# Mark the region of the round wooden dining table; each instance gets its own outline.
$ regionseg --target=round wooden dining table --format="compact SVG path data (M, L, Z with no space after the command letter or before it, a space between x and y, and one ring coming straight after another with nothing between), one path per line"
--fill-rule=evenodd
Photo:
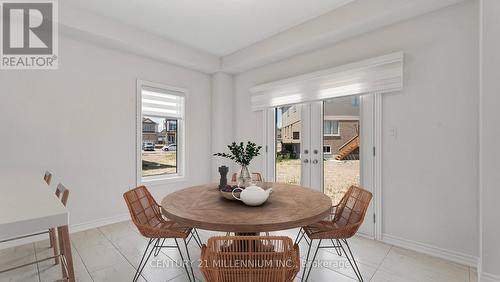
M260 183L265 188L273 187L273 191L268 199L263 205L255 207L247 206L242 202L236 200L232 201L224 198L220 195L217 184L210 184L191 187L174 192L164 197L161 203L163 214L168 218L182 224L196 228L215 231L242 233L256 233L282 230L305 226L316 222L329 215L332 205L331 199L321 192L295 185L276 183Z

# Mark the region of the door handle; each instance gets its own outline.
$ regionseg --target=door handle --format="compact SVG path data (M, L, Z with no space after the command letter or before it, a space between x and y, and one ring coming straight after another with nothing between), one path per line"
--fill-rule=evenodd
M304 163L306 164L309 163L309 159L304 159L303 162Z

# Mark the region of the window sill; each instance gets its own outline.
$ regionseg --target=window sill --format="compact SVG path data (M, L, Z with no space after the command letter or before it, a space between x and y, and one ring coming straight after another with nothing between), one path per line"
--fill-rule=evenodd
M340 134L324 134L324 136L339 137L340 137Z
M141 184L157 185L181 182L185 181L186 179L185 175L173 175L171 176L160 176L154 177L156 176L150 177L143 177L142 176L140 185Z

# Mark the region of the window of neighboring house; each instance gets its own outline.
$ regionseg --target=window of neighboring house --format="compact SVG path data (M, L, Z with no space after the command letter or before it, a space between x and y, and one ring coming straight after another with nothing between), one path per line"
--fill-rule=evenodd
M175 120L168 120L167 123L167 130L170 131L175 131L177 127L177 121Z
M325 120L324 123L324 135L335 136L339 136L339 121L333 120Z
M331 154L331 146L329 145L324 145L323 148L323 153L326 154Z
M300 138L300 132L293 132L293 139L295 140L299 140Z
M185 142L184 138L185 116L185 90L175 88L142 81L138 81L138 112L140 113L138 117L138 126L143 127L137 131L142 133L138 137L138 144L143 144L149 142L156 144L167 139L168 142L162 147L154 147L143 145L142 148L138 148L139 167L138 168L138 181L145 182L178 179L184 177L184 168ZM161 136L160 132L168 132L168 136ZM153 134L155 140L151 140Z
M143 125L143 132L148 132L155 133L155 126L156 125L147 123Z
M176 136L174 135L168 135L167 138L169 140L167 140L169 144L172 144L176 142Z

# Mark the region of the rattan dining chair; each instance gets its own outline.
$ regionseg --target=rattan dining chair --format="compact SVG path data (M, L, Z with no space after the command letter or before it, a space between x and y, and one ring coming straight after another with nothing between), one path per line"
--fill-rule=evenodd
M327 218L318 222L301 228L296 239L297 245L304 237L309 247L306 258L306 262L302 277L302 281L307 281L313 267L312 267L319 249L322 248L334 248L339 256L344 254L351 265L355 274L359 281L364 281L351 249L347 240L355 235L364 220L365 215L372 198L372 193L356 186L351 186L345 194L338 205L332 207L331 215ZM309 257L314 241L318 241L317 247L306 275L306 271L309 264ZM320 246L323 240L331 241L332 246Z
M207 245L202 247L201 260L201 270L207 282L237 281L238 282L284 282L293 281L300 268L300 258L298 245L294 245L291 238L282 236L233 236L227 237L222 236L209 238Z
M263 180L262 175L259 173L254 172L250 174L252 174L252 181L257 182L262 182ZM233 173L231 180L231 182L236 182L237 180L237 173Z
M190 281L195 281L195 278L192 266L191 259L188 248L188 244L193 238L201 248L201 240L196 229L177 223L162 216L160 207L145 186L140 186L123 194L126 203L130 213L133 222L139 231L141 235L149 239L148 243L132 281L137 281L140 277L143 270L152 254L157 256L162 248L176 248L178 251L183 262L184 267ZM178 240L183 239L185 251L187 255L187 262L185 261ZM175 240L175 245L164 245L166 238ZM187 263L190 267L190 272L188 271Z

